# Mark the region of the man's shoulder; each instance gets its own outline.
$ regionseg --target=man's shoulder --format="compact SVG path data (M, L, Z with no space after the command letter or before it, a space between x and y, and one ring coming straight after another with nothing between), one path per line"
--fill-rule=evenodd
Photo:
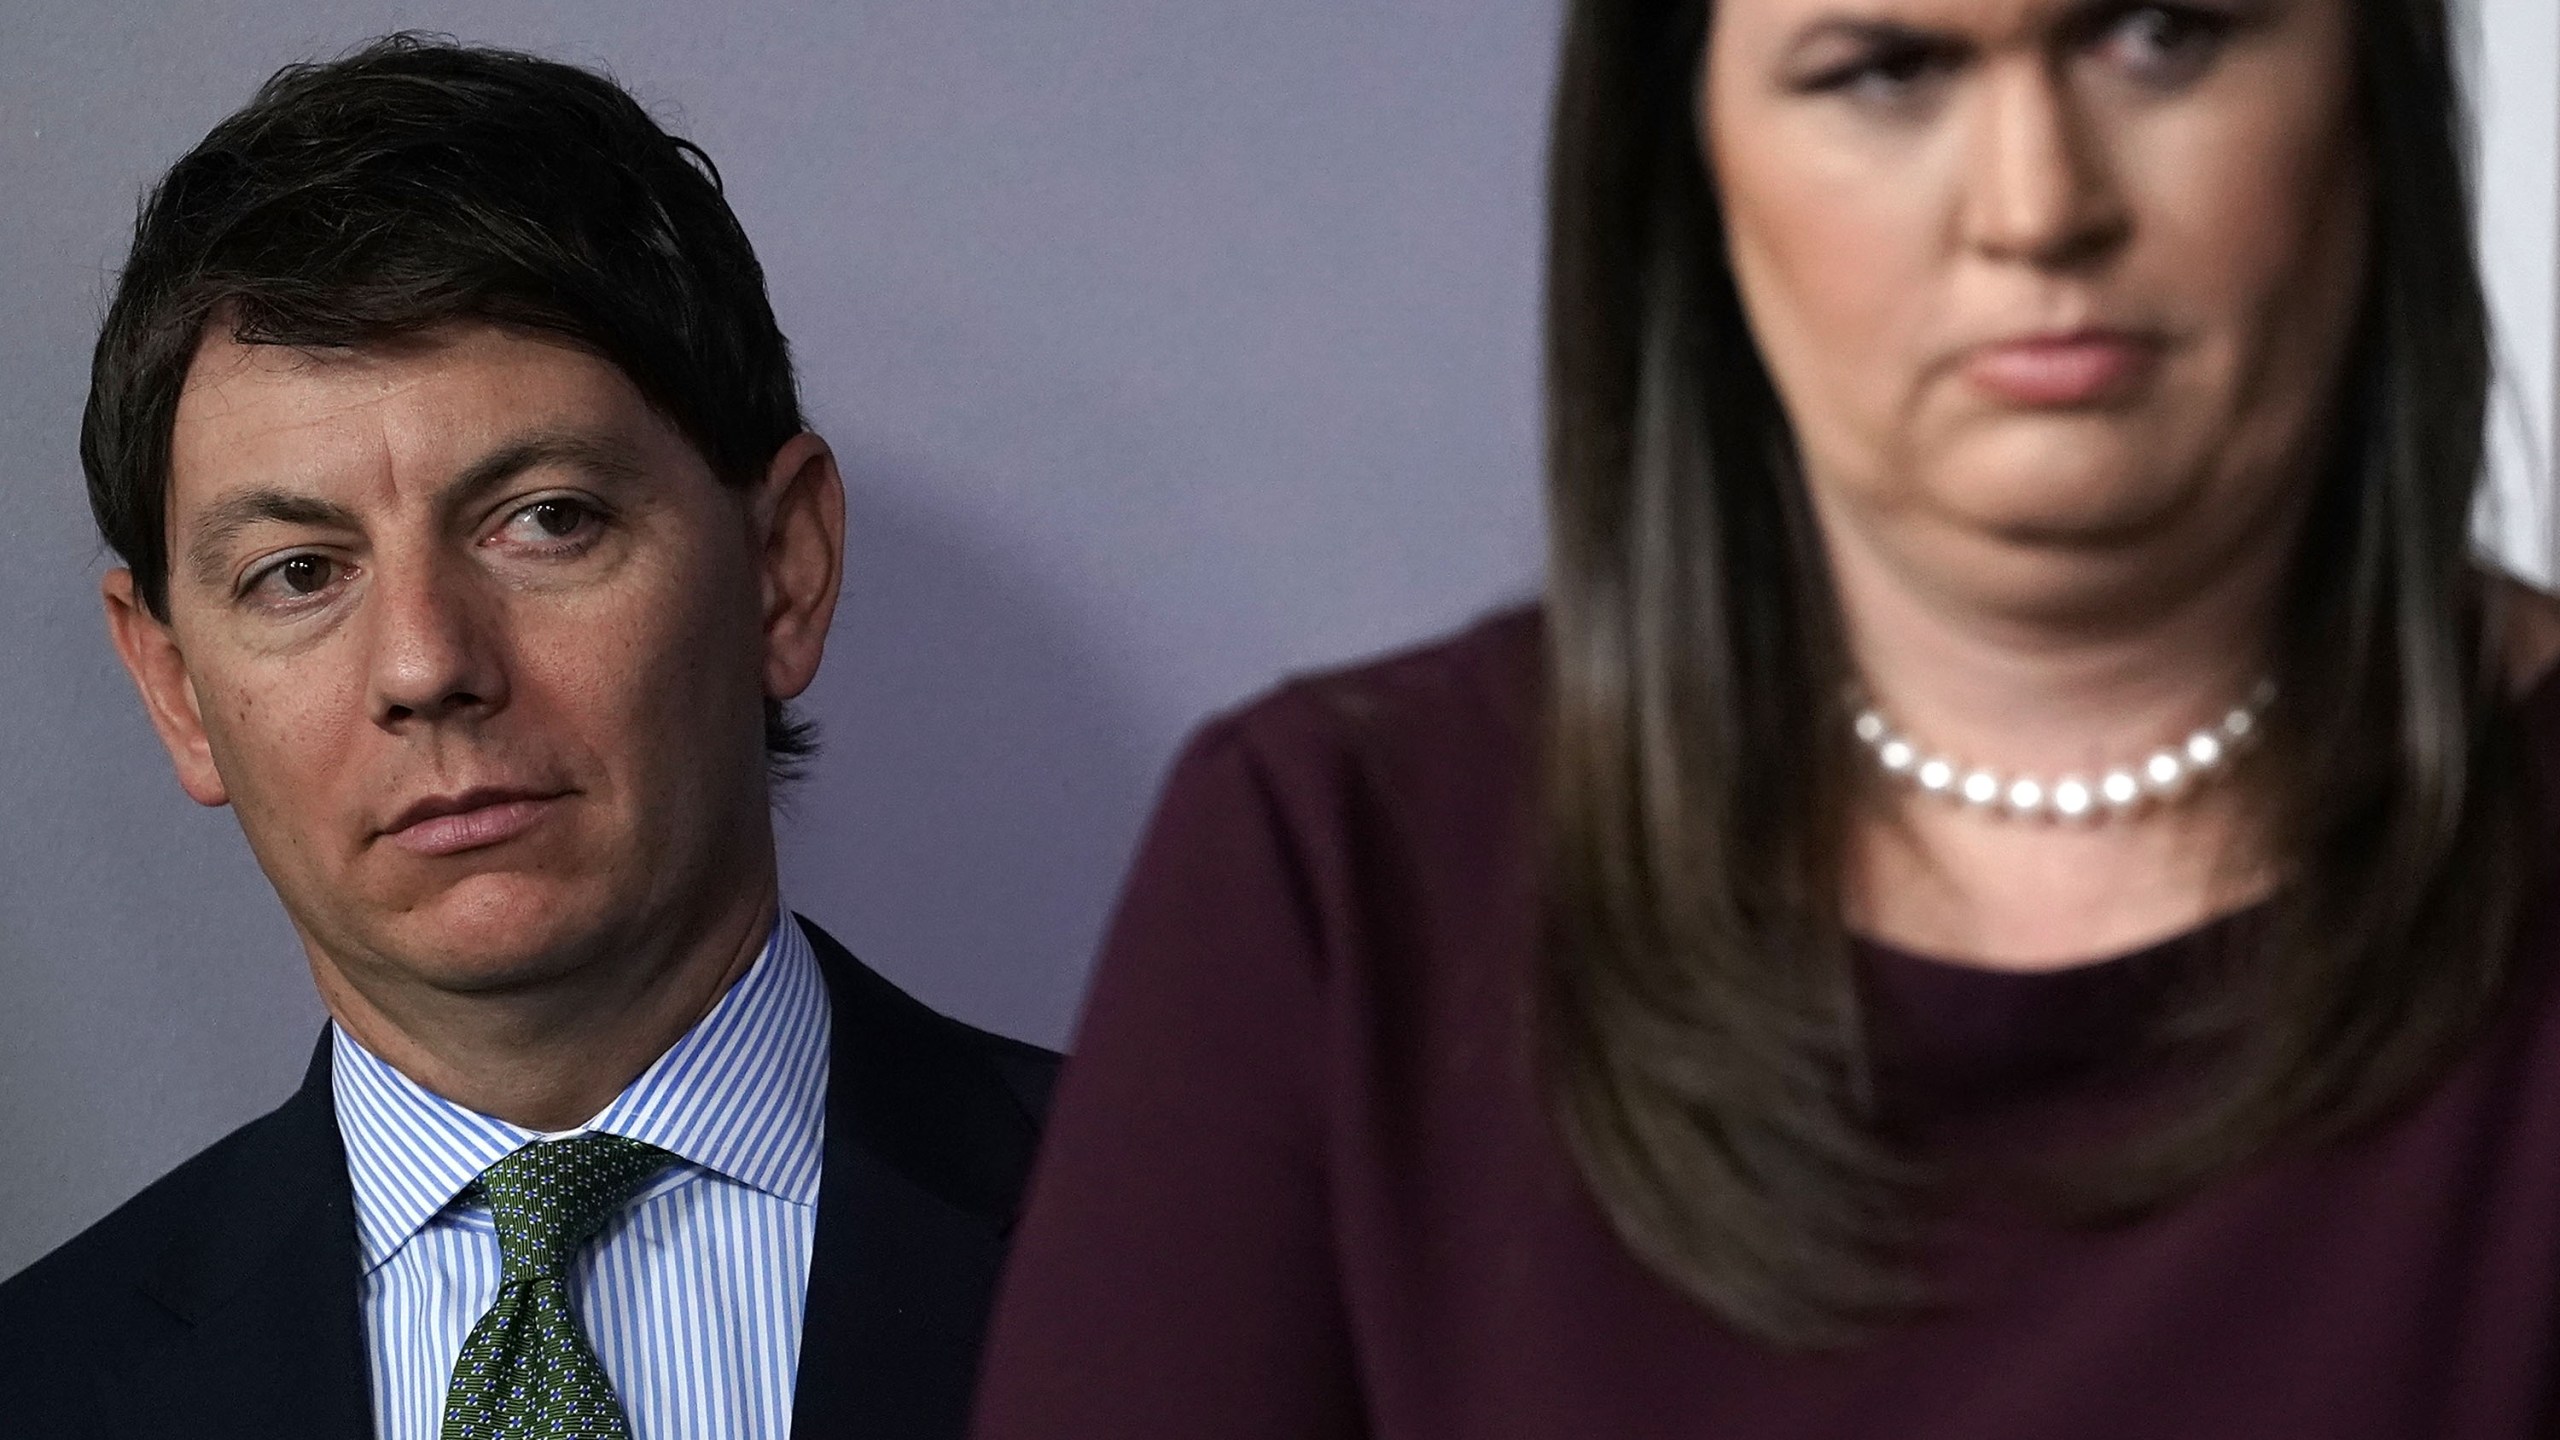
M186 1323L185 1306L204 1267L226 1241L218 1232L227 1217L273 1213L279 1196L327 1184L330 1174L312 1161L306 1098L299 1096L217 1141L153 1182L100 1220L0 1285L0 1409L29 1404L42 1414L49 1395L59 1399L82 1361L129 1350Z
M1036 1147L1061 1057L1045 1048L990 1032L934 1010L868 966L806 917L798 917L829 984L837 1041L831 1063L831 1137L838 1125L926 1188L1003 1229L1008 1227Z
M0 1330L30 1302L82 1291L94 1293L101 1282L145 1281L204 1217L235 1210L246 1192L270 1192L295 1178L299 1133L298 1097L232 1131L160 1177L98 1221L0 1285Z
M1000 1077L1035 1124L1045 1117L1051 1092L1063 1058L1057 1051L976 1027L909 1000L945 1028L952 1044L975 1055Z
M1063 1058L1055 1051L978 1027L931 1008L868 965L806 916L795 916L825 974L840 1030L851 1030L857 1039L886 1042L899 1049L920 1048L995 1073L1036 1115L1045 1112L1047 1088Z

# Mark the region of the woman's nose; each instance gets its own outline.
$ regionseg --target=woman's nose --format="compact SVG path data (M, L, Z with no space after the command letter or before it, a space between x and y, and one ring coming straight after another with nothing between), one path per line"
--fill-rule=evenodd
M1967 148L1961 221L1967 247L1989 259L2048 268L2074 268L2100 260L2120 246L2129 228L2129 216L2111 172L2103 134L2076 102L2064 78L2043 58L2022 56L2002 62L1985 75Z

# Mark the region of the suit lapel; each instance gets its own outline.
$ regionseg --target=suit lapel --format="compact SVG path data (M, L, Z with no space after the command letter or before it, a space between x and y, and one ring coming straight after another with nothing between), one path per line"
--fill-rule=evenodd
M998 1069L966 1041L974 1033L906 997L803 919L829 988L834 1011L824 1165L799 1365L793 1434L803 1440L861 1436L956 1440L964 1433L982 1337L1014 1210L1037 1140L1037 1121Z
M143 1292L180 1322L168 1338L147 1352L120 1357L106 1403L122 1422L112 1433L218 1440L287 1437L370 1437L373 1432L358 1299L360 1278L351 1188L331 1096L329 1048L325 1036L299 1091L236 1150L232 1172L206 1188L205 1204L181 1221L141 1280Z
M956 1440L963 1435L985 1326L1014 1211L1038 1138L1031 1106L962 1026L927 1009L869 970L817 928L802 920L828 985L833 1013L824 1160L794 1407L794 1436ZM176 1321L165 1339L119 1357L107 1378L108 1434L216 1440L356 1440L373 1434L359 1297L361 1278L351 1189L332 1096L325 1036L297 1095L248 1133L142 1274L143 1293Z

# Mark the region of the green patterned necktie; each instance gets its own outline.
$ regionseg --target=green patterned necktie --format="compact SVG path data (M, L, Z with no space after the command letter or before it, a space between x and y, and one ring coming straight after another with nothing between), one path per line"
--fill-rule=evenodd
M573 1317L566 1280L574 1256L648 1179L672 1161L667 1151L625 1137L592 1134L571 1139L528 1144L483 1171L470 1189L492 1209L500 1246L503 1273L496 1301L470 1332L455 1367L444 1413L441 1440L629 1440L629 1425L609 1380Z

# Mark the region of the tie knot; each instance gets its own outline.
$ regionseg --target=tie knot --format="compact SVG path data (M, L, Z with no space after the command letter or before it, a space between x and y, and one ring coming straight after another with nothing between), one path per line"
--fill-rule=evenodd
M663 1169L674 1157L652 1145L620 1136L591 1134L570 1139L529 1143L484 1170L471 1186L493 1212L505 1281L564 1273L574 1256L651 1176Z

